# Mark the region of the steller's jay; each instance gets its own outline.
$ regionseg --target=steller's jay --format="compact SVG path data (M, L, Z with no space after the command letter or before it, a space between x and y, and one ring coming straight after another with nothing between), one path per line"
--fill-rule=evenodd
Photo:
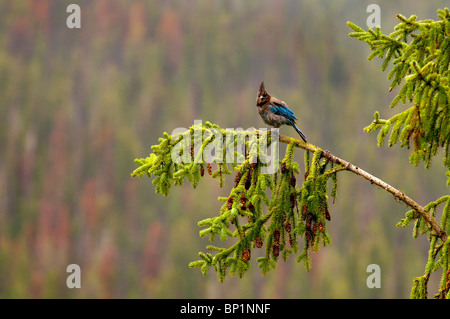
M293 127L304 141L307 142L305 135L300 131L295 122L297 119L292 111L287 106L285 102L273 97L266 91L264 85L263 81L260 86L257 95L256 104L259 113L261 117L265 123L274 127L278 128L282 125L289 125Z

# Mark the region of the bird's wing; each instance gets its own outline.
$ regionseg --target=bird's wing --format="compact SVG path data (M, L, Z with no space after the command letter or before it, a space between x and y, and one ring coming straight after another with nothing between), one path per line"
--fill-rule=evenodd
M291 110L286 106L282 104L277 102L273 102L271 106L270 105L270 110L274 113L278 115L281 115L293 121L297 120L292 110Z

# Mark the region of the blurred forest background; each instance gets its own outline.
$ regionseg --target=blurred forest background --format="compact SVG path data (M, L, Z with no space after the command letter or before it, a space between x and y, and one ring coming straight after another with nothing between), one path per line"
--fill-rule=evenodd
M341 173L337 200L330 208L332 219L328 226L333 242L313 256L312 270L308 272L292 257L285 263L280 260L276 270L263 277L253 255L251 269L242 280L231 276L221 285L212 271L204 278L198 269L189 269L188 265L208 243L207 238L199 238L197 221L216 215L222 203L216 200L218 196L227 196L233 177L223 189L218 188L217 181L205 176L195 191L189 185L173 188L168 198L155 194L150 178L131 179L135 158L146 157L163 132L193 125L195 119L212 122L224 127L265 127L255 109L256 88L263 79L269 92L287 102L300 120L300 127L312 143L359 166L398 188L423 205L446 193L444 169L437 160L429 170L408 164L409 150L376 146L376 135L362 132L378 109L384 119L393 113L387 108L395 92L388 93L389 84L377 61L367 62L369 50L365 43L349 38L348 19L366 29L367 6L374 2L381 6L381 31L389 34L397 23L395 14L418 15L418 19L437 19L436 10L448 6L448 1L357 1L293 0L241 1L109 0L77 1L47 0L0 0L0 298L398 298L408 298L414 276L423 275L428 247L425 238L412 239L411 230L394 227L408 209L390 195L358 177ZM81 6L81 29L68 29L66 8L73 1ZM366 266L374 263L381 266L381 289L368 289ZM68 289L66 267L73 263L81 266L81 289ZM280 133L296 136L294 129L282 128ZM437 288L438 276L431 278L431 288ZM296 159L301 162L304 153L297 150Z

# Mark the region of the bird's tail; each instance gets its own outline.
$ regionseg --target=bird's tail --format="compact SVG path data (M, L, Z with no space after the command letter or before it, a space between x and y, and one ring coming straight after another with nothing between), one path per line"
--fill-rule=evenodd
M298 127L297 127L295 123L292 123L292 125L293 127L303 140L303 141L307 143L306 137L305 136Z

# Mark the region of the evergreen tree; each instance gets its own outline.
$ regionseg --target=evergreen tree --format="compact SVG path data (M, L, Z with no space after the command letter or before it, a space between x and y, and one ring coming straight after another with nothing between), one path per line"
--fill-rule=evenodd
M354 30L350 36L366 42L372 51L368 58L370 60L375 57L383 59L381 70L385 71L391 63L393 66L387 77L391 80L390 91L399 86L399 91L390 105L392 109L400 102L410 105L406 110L396 114L387 120L381 119L379 113L375 112L374 121L364 129L367 133L378 129L378 146L382 146L386 136L390 133L387 145L392 146L399 143L401 147L406 146L409 150L412 142L413 148L409 160L416 167L422 160L426 169L430 167L432 158L438 154L438 150L442 148L443 164L447 170L447 186L450 185L450 80L450 9L438 10L439 21L427 20L417 21L417 16L405 17L400 14L395 15L400 22L395 28L395 31L388 35L382 34L380 29L365 31L349 21L348 26ZM449 248L450 241L447 235L450 229L448 218L450 207L450 196L446 195L428 204L423 209L428 214L420 213L414 206L397 225L403 227L414 222L413 237L417 237L419 233L426 234L430 244L429 256L424 276L415 278L411 298L427 298L427 285L431 272L442 270L442 277L437 297L448 298L450 289ZM443 207L440 224L435 220L439 206Z
M450 208L450 196L444 196L423 207L401 191L354 165L318 147L281 135L278 141L287 144L285 156L279 163L279 169L272 174L266 173L267 165L259 159L265 152L260 146L262 141L268 141L268 145L278 140L272 138L273 132L226 130L208 122L203 125L195 125L183 133L171 135L165 133L159 144L151 147L153 152L149 157L134 160L139 167L131 175L153 177L157 192L168 196L171 185L181 185L186 178L195 188L202 177L208 174L218 179L219 186L223 186L225 174L231 174L230 168L236 172L234 185L228 197L219 198L223 203L219 215L199 221L200 237L207 236L213 243L217 236L223 241L232 238L233 244L228 247L207 246L208 253L199 252L200 260L190 262L190 267L199 267L204 275L211 267L217 272L219 280L223 281L228 274L242 276L250 267L252 250L264 248L265 256L257 258L258 265L264 274L275 268L280 257L285 261L291 253L298 254L297 261L302 261L308 271L311 267L311 253L332 242L327 230L327 224L332 219L327 205L330 197L335 199L337 190L337 173L343 171L352 172L391 193L395 198L411 208L397 226L405 226L414 221L415 225L413 235L426 234L430 244L429 256L424 275L415 279L410 297L417 298L427 297L428 280L432 272L443 271L437 298L449 298L450 282L449 260L450 240L447 235L450 227L447 221ZM450 140L449 109L450 16L449 9L438 10L439 21L416 21L415 15L408 19L397 14L400 23L390 35L383 35L379 29L366 31L350 22L347 24L355 31L349 35L368 43L373 51L368 60L376 56L384 59L381 70L385 70L392 61L393 68L387 77L392 80L390 90L401 85L398 95L391 102L391 108L400 103L414 103L410 108L384 121L376 111L374 121L364 131L379 130L378 145L382 145L386 136L390 133L389 147L398 143L409 148L412 141L414 147L410 157L411 163L417 166L423 160L427 169L439 149L443 148L443 162L450 180L449 144ZM304 179L300 186L297 182L301 172L299 163L292 160L296 148L304 149ZM212 146L221 151L213 163L205 161L204 154ZM230 146L245 145L242 153L232 150L230 163ZM438 208L443 210L438 223ZM174 154L179 156L179 161L174 160Z

